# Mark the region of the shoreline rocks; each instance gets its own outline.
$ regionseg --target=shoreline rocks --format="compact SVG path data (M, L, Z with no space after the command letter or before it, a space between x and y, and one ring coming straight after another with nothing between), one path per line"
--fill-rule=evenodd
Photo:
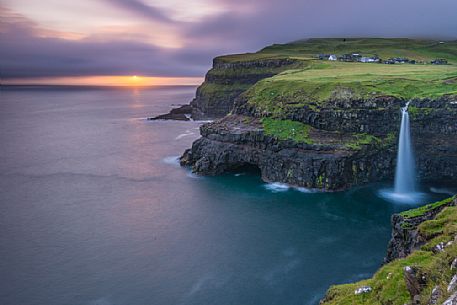
M174 120L187 121L191 120L192 107L189 105L182 105L182 106L175 108L172 109L169 113L160 115L155 117L151 117L146 120Z

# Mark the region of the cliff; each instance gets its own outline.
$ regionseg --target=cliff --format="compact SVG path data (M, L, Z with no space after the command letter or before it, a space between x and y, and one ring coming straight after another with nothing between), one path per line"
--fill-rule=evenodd
M246 54L242 55L231 55L218 57L213 60L213 68L206 74L204 83L198 87L195 98L190 104L192 107L192 117L196 119L219 118L224 116L229 113L232 109L236 98L259 80L273 76L285 70L300 66L300 61L283 56L278 56L274 54L261 55L251 54Z
M364 304L370 305L439 304L448 305L457 304L457 198L453 197L442 201L398 214L392 216L392 235L386 260L390 262L381 267L372 278L357 283L332 286L319 304L323 305Z
M400 107L410 100L411 126L419 177L423 181L455 183L457 172L457 42L441 44L430 41L379 39L341 40L333 39L315 39L284 45L276 45L263 49L258 53L215 60L214 68L207 74L207 80L197 92L197 98L192 105L195 113L204 112L213 107L209 112L221 114L231 110L226 117L201 127L202 138L196 141L181 159L183 165L191 166L194 172L204 175L215 175L245 166L259 167L263 180L282 182L301 187L316 188L326 191L340 190L358 184L392 178L395 165L395 145L400 122ZM402 64L394 65L323 61L315 58L316 53L356 52L372 54L376 52L385 56L404 53L422 60L424 64ZM446 54L451 64L439 66L424 63L438 55ZM258 63L265 60L270 63L268 68L280 73L270 77ZM239 88L236 94L219 91L218 86ZM245 69L243 73L229 73L220 71ZM242 90L238 85L242 83L246 86ZM277 60L270 62L273 55ZM206 87L212 88L208 94ZM216 87L210 84L218 82Z

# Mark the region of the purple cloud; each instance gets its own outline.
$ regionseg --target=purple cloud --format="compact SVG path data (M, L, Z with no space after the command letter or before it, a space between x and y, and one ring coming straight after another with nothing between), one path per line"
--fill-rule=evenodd
M455 15L457 4L456 0L442 0L435 2L420 0L386 0L382 2L371 0L342 0L338 1L324 0L285 0L280 2L272 0L254 0L249 2L238 0L213 0L216 5L227 7L225 11L194 22L183 22L173 19L164 11L139 0L105 0L113 6L124 9L138 17L145 18L172 28L182 41L182 47L178 49L171 49L140 40L139 36L130 35L130 40L115 36L107 36L103 37L95 36L80 40L59 39L57 35L47 35L47 39L40 35L38 25L30 20L19 16L0 20L0 69L3 77L55 76L74 75L122 75L135 74L155 76L202 76L209 67L213 56L227 53L255 51L269 44L286 42L311 37L412 37L446 39L457 39L457 19ZM154 31L154 28L145 28L143 32Z

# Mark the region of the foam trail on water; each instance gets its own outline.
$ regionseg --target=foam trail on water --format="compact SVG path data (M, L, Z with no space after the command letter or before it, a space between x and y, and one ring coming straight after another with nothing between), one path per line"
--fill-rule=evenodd
M169 157L165 157L162 161L167 164L176 166L180 166L180 164L179 160L180 156L167 156Z
M319 191L315 189L313 189L302 187L294 187L294 189L300 192L305 193L315 193Z
M177 136L175 139L176 140L178 140L187 136L194 135L194 134L195 133L190 130L186 130L186 132Z
M286 184L277 182L272 182L274 183L268 183L263 186L268 190L276 193L277 192L284 192L289 190L290 188L290 186Z

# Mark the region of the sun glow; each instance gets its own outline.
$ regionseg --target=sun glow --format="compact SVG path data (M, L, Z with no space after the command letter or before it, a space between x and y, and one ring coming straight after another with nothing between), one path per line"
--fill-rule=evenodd
M155 86L178 85L199 85L204 80L200 77L159 77L131 75L129 76L89 76L67 77L55 77L33 78L6 79L1 82L6 85L63 85L86 86L99 86L138 87Z

